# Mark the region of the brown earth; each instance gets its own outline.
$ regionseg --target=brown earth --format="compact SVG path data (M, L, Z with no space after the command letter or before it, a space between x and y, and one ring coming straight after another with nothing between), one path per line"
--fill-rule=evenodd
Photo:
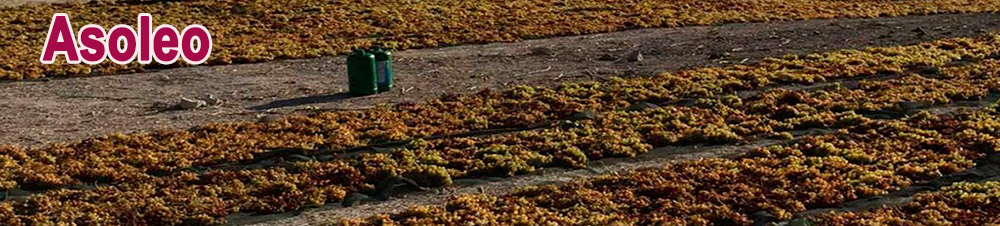
M342 93L346 90L344 57L327 57L251 64L178 68L145 73L62 79L0 83L0 144L35 146L47 143L71 141L118 132L128 133L161 129L182 129L209 122L243 121L313 109L351 109L368 108L374 105L426 100L447 93L468 93L488 89L503 89L516 85L550 86L566 82L599 79L614 76L654 75L658 72L735 63L751 63L764 57L821 52L838 49L910 44L928 40L964 36L977 36L1000 29L1000 14L948 14L894 18L824 20L771 23L759 23L635 30L611 33L481 45L473 45L395 52L394 61L397 88L391 92L365 97L350 97ZM193 110L170 110L182 97L203 98L210 94L222 99L224 104ZM643 55L644 61L629 61L637 50Z

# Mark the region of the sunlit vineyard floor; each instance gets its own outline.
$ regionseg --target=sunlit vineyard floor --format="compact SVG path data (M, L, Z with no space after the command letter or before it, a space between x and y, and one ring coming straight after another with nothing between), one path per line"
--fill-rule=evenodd
M800 142L800 138L811 136L819 136L836 133L833 129L809 129L793 131L793 140L765 139L742 144L702 145L687 145L660 147L640 156L628 158L613 158L591 161L585 169L549 168L529 175L517 176L509 179L493 178L456 181L456 186L425 191L407 193L391 200L347 208L342 207L336 202L323 207L292 213L261 215L244 214L234 215L229 218L230 223L262 226L279 225L326 225L339 219L366 218L376 213L398 214L413 206L440 205L459 196L468 195L503 196L527 187L540 186L562 185L596 177L659 168L666 164L687 162L705 158L736 158L749 152L763 147ZM876 208L882 205L903 205L915 195L937 189L926 185L916 185L907 190L893 193L885 197L878 196L848 204L839 208L816 209L803 213L802 217L818 215L834 211L860 211L864 208ZM982 100L927 108L926 111L935 114L946 115L964 111L977 111L980 107L992 104L999 97L995 96ZM927 182L935 186L946 186L953 182L961 181L978 182L959 173ZM997 167L993 164L985 167Z
M747 144L735 145L675 146L657 148L644 155L632 158L615 158L592 161L586 169L573 169L555 168L545 169L531 175L519 176L507 179L501 178L489 178L485 180L458 180L455 187L435 189L428 191L405 194L405 198L398 198L383 202L347 208L342 207L337 203L329 204L321 208L312 209L292 214L287 213L281 214L260 215L242 214L233 216L229 219L232 224L273 225L299 225L303 224L316 225L330 222L332 219L369 217L374 213L397 213L411 206L430 205L443 203L456 196L466 194L503 195L527 186L557 185L614 172L625 172L638 169L659 167L666 163L695 160L701 158L727 158L760 147L787 142L782 140L763 140ZM829 131L817 130L813 131L802 131L803 134L818 134L829 133Z
M181 129L210 122L258 120L260 116L285 114L312 107L327 109L352 109L410 101L417 102L449 93L473 93L489 88L502 90L520 84L547 86L571 81L598 80L611 76L653 75L657 72L704 66L716 66L746 60L751 63L764 57L876 46L901 45L936 39L961 36L970 37L997 30L1000 16L993 14L967 14L899 17L895 18L820 20L772 23L733 24L713 27L691 27L637 30L584 36L543 39L522 42L464 46L397 52L395 66L398 87L395 91L364 98L346 98L338 94L347 88L342 58L330 57L300 60L284 60L265 63L172 69L142 74L129 74L45 81L0 83L0 143L28 145L76 140L118 132L148 131L161 128ZM190 111L162 111L182 97L202 98L209 93L221 98L226 102L220 106ZM646 60L639 62L627 62L625 55L639 49ZM535 47L551 47L552 55L530 54ZM612 61L598 60L607 54L617 58Z
M785 140L790 142L745 151L732 159L714 158L672 163L636 173L615 171L609 176L591 177L565 185L548 185L493 197L465 195L441 205L411 209L401 215L380 217L366 223L385 221L452 224L474 219L506 225L518 222L664 224L703 223L742 225L753 223L751 213L764 211L779 220L789 220L797 213L891 192L928 180L977 167L976 161L1000 148L1000 116L992 106L1000 92L1000 34L983 37L946 39L911 45L859 49L765 59L752 64L690 69L650 77L615 78L597 82L567 83L554 88L520 86L504 91L482 92L472 95L449 95L433 101L358 111L330 112L257 123L209 124L192 129L128 135L120 134L42 148L0 147L0 185L6 190L0 213L11 224L57 222L169 224L217 224L234 215L292 212L337 202L350 206L393 199L397 186L440 188L475 180L537 174L552 168L585 168L604 159L641 157L665 146L737 145L766 140ZM801 130L826 132L802 135Z
M474 0L452 1L348 1L308 0L286 1L264 0L242 1L196 1L123 0L119 1L93 1L89 3L34 5L0 9L0 47L6 54L0 56L5 63L0 65L0 79L19 79L137 72L151 68L137 64L119 65L109 62L93 65L44 65L35 61L36 48L43 43L48 17L36 16L65 12L72 14L73 21L108 26L126 21L141 12L157 12L161 14L155 20L181 27L197 23L210 28L215 37L212 57L205 63L220 64L263 62L277 59L299 59L342 54L359 47L368 47L377 43L398 49L427 48L465 44L504 42L570 35L589 34L643 28L674 27L697 25L715 25L737 22L755 22L842 18L867 18L950 13L984 13L1000 11L1000 5L988 0L887 1L875 0L826 1L804 0L755 0L679 1L673 0L623 1L563 0L539 1L492 1Z
M886 193L976 166L974 162L1000 146L1000 113L978 109L1000 98L1000 34L982 35L997 31L1000 15L970 14L859 20L834 20L642 30L511 43L406 51L396 53L397 90L372 97L350 98L344 96L343 59L331 57L252 64L171 69L150 73L0 84L1 109L0 144L32 144L75 140L79 142L30 148L0 146L0 224L71 222L82 224L190 224L245 223L284 217L274 224L324 223L343 217L366 217L379 213L408 212L381 220L453 224L463 218L507 223L534 218L566 223L613 222L640 224L709 222L721 225L752 223L751 214L762 210L779 220L791 220L794 214ZM181 96L201 98L210 94L224 99L223 105L187 111L168 108ZM396 174L430 190L410 193L381 189L398 182ZM415 102L370 110L329 112L280 120L277 116L320 110L355 109L402 102ZM99 137L116 132L133 132L162 127L175 130L152 133ZM451 135L489 131L463 138ZM334 208L356 201L362 206ZM524 184L548 187L522 190ZM244 123L204 124L232 120ZM430 207L410 209L416 204Z

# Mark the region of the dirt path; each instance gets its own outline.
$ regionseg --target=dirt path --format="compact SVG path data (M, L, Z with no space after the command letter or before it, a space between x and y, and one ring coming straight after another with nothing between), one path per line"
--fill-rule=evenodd
M469 93L489 88L502 89L521 84L546 85L616 76L652 75L656 72L745 61L750 62L763 57L820 52L838 49L907 44L936 39L961 36L975 36L1000 29L1000 14L970 14L966 15L939 15L892 18L783 22L636 30L603 34L503 43L396 52L394 65L397 87L394 91L367 97L351 98L341 93L347 90L343 57L325 57L312 59L275 61L266 63L171 69L147 73L36 81L0 83L0 143L33 146L53 142L70 141L117 132L134 132L161 129L181 129L209 122L252 120L272 114L284 114L310 108L335 109L354 109L410 101L421 101L448 93ZM166 110L182 97L203 98L210 94L223 99L223 105L188 111ZM641 51L644 61L633 62L628 60L634 51Z

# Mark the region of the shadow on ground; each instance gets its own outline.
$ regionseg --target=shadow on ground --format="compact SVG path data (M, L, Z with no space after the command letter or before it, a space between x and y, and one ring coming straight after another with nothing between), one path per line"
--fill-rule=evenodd
M344 100L355 96L347 93L337 93L335 94L329 94L316 96L312 96L296 98L281 100L273 101L269 103L262 105L255 106L248 108L251 110L267 110L277 108L315 104L334 102Z

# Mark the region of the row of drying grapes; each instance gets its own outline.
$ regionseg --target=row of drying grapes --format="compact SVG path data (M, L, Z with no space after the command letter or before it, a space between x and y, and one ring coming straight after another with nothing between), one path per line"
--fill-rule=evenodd
M630 130L618 131L603 125L614 125L585 120L539 131L531 131L496 137L445 139L428 142L416 142L409 147L386 153L365 153L351 159L322 162L313 161L293 163L287 167L228 171L212 170L203 173L185 172L159 177L142 174L131 174L113 186L100 186L91 190L77 190L59 189L45 192L22 201L3 202L14 207L13 217L29 224L54 221L59 222L121 223L138 222L149 224L216 223L227 214L235 212L282 212L343 200L347 192L371 190L372 184L390 175L402 175L426 186L445 186L454 178L486 176L507 176L531 172L536 167L559 166L581 166L589 160L609 156L622 156L633 155L647 151L651 146L636 136L638 124L629 126ZM710 131L730 128L720 117L732 116L733 119L751 121L751 117L740 117L735 110L714 111L702 109L671 108L607 115L609 120L629 118L652 128L664 128L653 131L660 135L681 132L686 136L710 137L703 134L735 135ZM669 117L681 117L677 119L708 118L709 122L691 121L685 131L668 131L674 125L656 120ZM84 167L79 165L75 170L115 171L115 166ZM30 177L32 168L13 165L11 169L20 170ZM768 130L748 123L741 131ZM850 117L829 117L816 117L831 120ZM851 124L820 121L819 124ZM158 210L151 213L132 210ZM739 137L722 137L738 141Z
M1000 182L994 181L988 181L981 183L960 182L944 188L939 191L916 195L912 201L901 206L890 207L860 212L832 213L812 218L811 221L818 222L824 225L991 225L1000 224L1000 209L997 204L1000 200Z
M136 135L90 140L75 144L86 149L63 146L34 150L6 149L0 157L0 182L7 188L50 188L90 181L110 181L112 185L82 190L55 189L21 200L2 202L12 209L8 218L24 223L67 222L172 224L193 223L219 223L223 216L236 212L282 212L342 200L347 193L372 190L372 184L389 175L403 175L427 186L447 185L452 178L471 178L483 176L507 176L530 172L538 167L584 167L587 161L607 157L626 157L643 153L656 146L692 143L731 143L803 128L846 128L868 120L849 111L894 108L902 102L928 101L934 104L984 97L989 91L997 91L995 79L988 75L998 71L996 59L992 59L995 38L950 40L912 46L849 51L810 56L803 60L792 58L767 60L759 65L698 69L652 79L620 79L602 83L571 84L555 89L520 88L507 92L451 97L421 105L402 105L395 108L414 110L398 116L414 118L418 123L394 125L405 128L441 128L448 108L461 110L456 113L491 112L493 106L505 106L510 115L489 114L493 118L514 117L509 126L559 118L536 112L569 115L561 106L580 105L579 109L594 109L595 116L559 121L551 127L507 135L466 138L455 138L413 142L408 147L387 153L364 153L356 157L320 162L300 162L257 169L178 172L159 177L150 171L170 171L178 168L152 168L173 163L175 167L236 161L249 158L240 146L215 145L190 136ZM368 128L360 119L380 119L379 115L400 113L382 110L322 114L314 117L298 117L268 124L227 124L234 127L210 126L179 132L226 139L243 139L241 145L262 145L254 137L286 142L279 138L313 137L314 142ZM871 75L881 72L905 74L890 80L862 81L854 88L830 87L819 90L772 90L745 98L723 93L769 85ZM682 98L692 100L690 104L653 106L642 109L622 110L635 102L670 103ZM906 68L916 65L939 65L936 73L915 74ZM689 88L688 93L666 96L674 85ZM517 95L529 100L528 105L510 105ZM438 131L459 131L475 129L456 126ZM801 65L795 69L774 70L784 64ZM356 127L340 126L352 119ZM464 106L485 106L466 111ZM194 162L215 156L217 160ZM338 143L347 147L358 143Z
M845 202L883 194L946 174L959 172L974 165L973 161L995 151L1000 130L1000 115L993 109L980 112L965 112L950 116L937 116L925 112L900 120L865 120L830 135L807 136L792 143L759 148L735 159L704 159L695 161L666 164L662 168L607 175L558 186L527 187L511 194L501 196L467 195L455 198L442 205L415 207L394 215L379 215L366 219L348 219L338 223L350 225L390 225L461 224L468 223L492 225L539 224L579 225L752 225L758 216L771 216L777 220L789 220L796 213L810 209L835 207ZM835 222L869 223L870 217L895 217L899 213L910 213L912 218L935 216L951 219L966 218L955 222L991 222L994 216L980 212L963 212L959 209L934 215L920 215L912 210L893 209L860 216L850 215L827 217ZM968 210L998 210L990 201L996 201L996 197L982 195L982 189L972 187L981 195L956 197L955 191L963 188L948 190L948 196ZM924 198L917 202L934 205L919 208L941 209L938 199Z
M135 25L138 13L153 13L153 24L169 24L182 28L191 24L202 24L210 30L214 39L213 51L208 64L223 64L264 61L285 58L304 58L345 53L355 48L368 47L376 43L399 49L443 46L470 43L501 42L555 36L605 32L636 28L685 26L757 21L796 20L843 17L858 18L945 13L1000 12L1000 4L987 0L894 1L869 0L835 1L801 0L735 0L713 1L685 0L625 1L567 0L475 0L391 1L304 0L219 0L139 1L92 1L88 3L47 4L0 8L0 59L0 79L21 79L51 76L79 76L144 71L144 66L137 63L122 65L107 62L93 66L84 64L68 65L59 57L56 64L44 65L38 61L53 13L68 13L75 29L87 24L111 27L117 24Z
M65 168L68 172L93 171L118 173L122 177L118 184L86 190L61 189L45 192L22 201L3 202L13 207L10 217L30 224L54 221L61 222L173 224L192 223L204 224L219 223L224 216L236 212L284 212L343 200L348 193L372 190L372 184L391 175L402 175L424 186L438 187L450 184L453 178L474 178L486 176L508 176L529 173L540 167L585 167L588 161L609 157L630 157L647 152L653 147L678 144L731 143L755 139L797 129L816 128L842 128L862 130L873 121L853 113L852 110L878 110L895 107L894 103L928 100L946 103L957 100L983 98L988 90L982 81L982 73L937 80L916 75L881 81L863 81L859 87L879 87L883 92L858 92L854 89L840 88L812 91L773 90L743 99L733 96L697 99L689 106L658 106L631 111L612 111L587 119L561 121L553 127L504 135L419 141L388 153L364 153L352 158L321 162L311 161L259 169L235 170L212 170L200 173L184 172L160 177L139 173L120 172L120 166L75 167ZM32 171L36 168L13 165L9 167L17 175L28 177L42 173ZM853 153L860 159L874 158L863 153Z
M210 124L183 131L166 131L138 134L121 134L34 149L0 146L0 188L52 188L92 182L114 182L141 176L170 174L182 169L251 160L257 155L278 149L333 150L364 146L384 142L490 129L517 128L565 119L581 112L592 111L599 114L620 111L638 103L666 103L717 96L789 83L805 84L842 79L869 77L888 73L907 74L919 67L938 67L937 80L911 76L901 81L923 82L941 92L909 99L944 102L952 98L962 99L982 95L985 89L997 89L997 79L982 75L997 69L995 60L1000 52L1000 43L995 35L986 38L945 40L907 46L838 51L801 57L791 56L766 60L756 65L742 65L720 68L704 68L664 74L650 78L614 79L610 81L567 84L556 88L521 87L501 92L484 92L473 95L451 96L421 104L405 104L372 110L322 113L312 116L295 116L273 122ZM879 108L895 104L886 98L879 106L858 106L843 101L836 107L856 109ZM869 91L880 92L877 85L842 94L841 98L862 95ZM923 89L924 85L913 85L913 90L898 90L883 94L890 98ZM757 109L779 105L761 104ZM792 113L797 109L781 106Z

